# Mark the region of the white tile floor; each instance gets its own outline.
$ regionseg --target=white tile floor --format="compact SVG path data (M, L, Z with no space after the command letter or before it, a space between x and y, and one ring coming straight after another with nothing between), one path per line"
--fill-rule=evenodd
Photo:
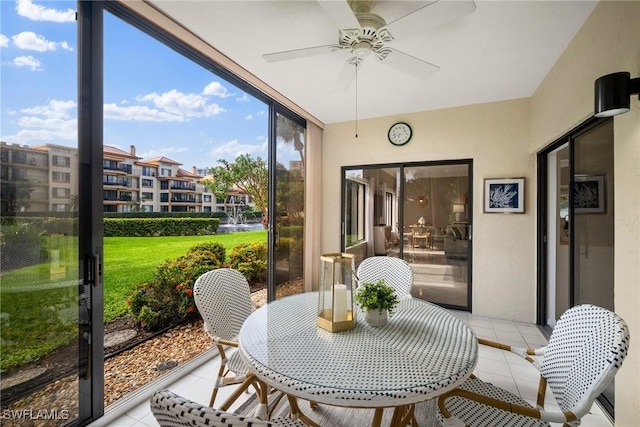
M514 354L485 346L480 346L478 363L475 374L485 380L519 395L534 405L537 396L538 378L538 371L527 362ZM510 322L480 317L464 312L453 312L469 325L479 337L490 339L514 346L534 348L546 344L546 340L535 325ZM168 388L180 395L198 402L207 403L211 392L213 374L218 368L218 358L213 358L194 369L181 375L179 379L166 386L160 384L155 388ZM95 427L104 425L122 427L159 426L150 412L148 400L146 397L141 403L128 408L124 406L115 411L107 411L104 420L91 424ZM581 427L612 427L612 423L595 403L591 413L582 419ZM550 410L558 409L550 391L548 389L545 407ZM225 394L230 392L231 387L225 387L219 393L218 401L222 401ZM154 390L153 385L147 390Z

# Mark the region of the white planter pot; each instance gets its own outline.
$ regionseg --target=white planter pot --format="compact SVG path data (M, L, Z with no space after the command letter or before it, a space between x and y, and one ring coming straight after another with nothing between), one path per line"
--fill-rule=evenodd
M387 323L388 319L388 314L386 309L378 310L380 309L373 309L365 313L365 321L370 325L376 327L383 326Z

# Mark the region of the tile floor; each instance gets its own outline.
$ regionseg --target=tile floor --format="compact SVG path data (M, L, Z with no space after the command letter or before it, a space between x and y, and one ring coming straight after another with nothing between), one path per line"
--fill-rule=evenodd
M520 395L535 405L538 383L538 373L534 367L514 354L481 345L479 352L479 359L475 374L482 379ZM464 312L455 311L453 312L469 325L479 337L490 339L514 346L535 348L546 344L546 340L535 325L518 323L481 317ZM214 357L197 367L179 376L177 380L167 385L163 384L151 385L146 388L148 394L159 388L168 388L180 395L198 402L207 403L210 397L212 382L212 373L216 372L218 367L218 359ZM96 421L90 426L95 427L104 425L122 427L137 426L135 427L158 426L149 408L148 398L145 397L140 403L120 407L115 410L108 409L103 420ZM612 423L595 403L591 413L582 420L581 427L612 427ZM547 400L545 404L546 409L557 409L551 392L547 390ZM220 401L224 399L223 391L230 392L231 387L225 387L218 393Z

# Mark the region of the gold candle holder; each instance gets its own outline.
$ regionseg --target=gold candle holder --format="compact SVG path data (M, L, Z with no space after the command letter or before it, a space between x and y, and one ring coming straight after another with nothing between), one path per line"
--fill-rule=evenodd
M353 329L356 324L354 305L354 294L357 281L354 274L355 266L354 255L343 253L329 253L321 256L320 276L318 306L317 326L331 332L339 332Z

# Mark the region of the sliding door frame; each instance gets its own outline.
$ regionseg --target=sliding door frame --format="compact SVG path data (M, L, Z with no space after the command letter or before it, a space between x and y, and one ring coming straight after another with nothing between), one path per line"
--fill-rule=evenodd
M405 200L405 172L407 168L456 165L466 165L468 174L467 177L469 182L468 191L468 206L473 208L473 190L474 186L473 165L473 159L458 159L454 160L424 161L374 164L341 166L341 187L340 191L341 201L341 210L340 245L342 253L346 251L346 236L347 230L346 223L345 178L347 170L357 170L395 168L399 169L400 175L400 182L398 194L398 200ZM444 304L439 304L446 308L466 310L472 312L472 290L473 236L473 209L469 208L467 215L467 219L469 226L469 236L467 264L467 293L466 298L467 306L463 307ZM399 241L399 257L404 259L403 242L403 225L405 221L404 207L404 203L398 203Z

